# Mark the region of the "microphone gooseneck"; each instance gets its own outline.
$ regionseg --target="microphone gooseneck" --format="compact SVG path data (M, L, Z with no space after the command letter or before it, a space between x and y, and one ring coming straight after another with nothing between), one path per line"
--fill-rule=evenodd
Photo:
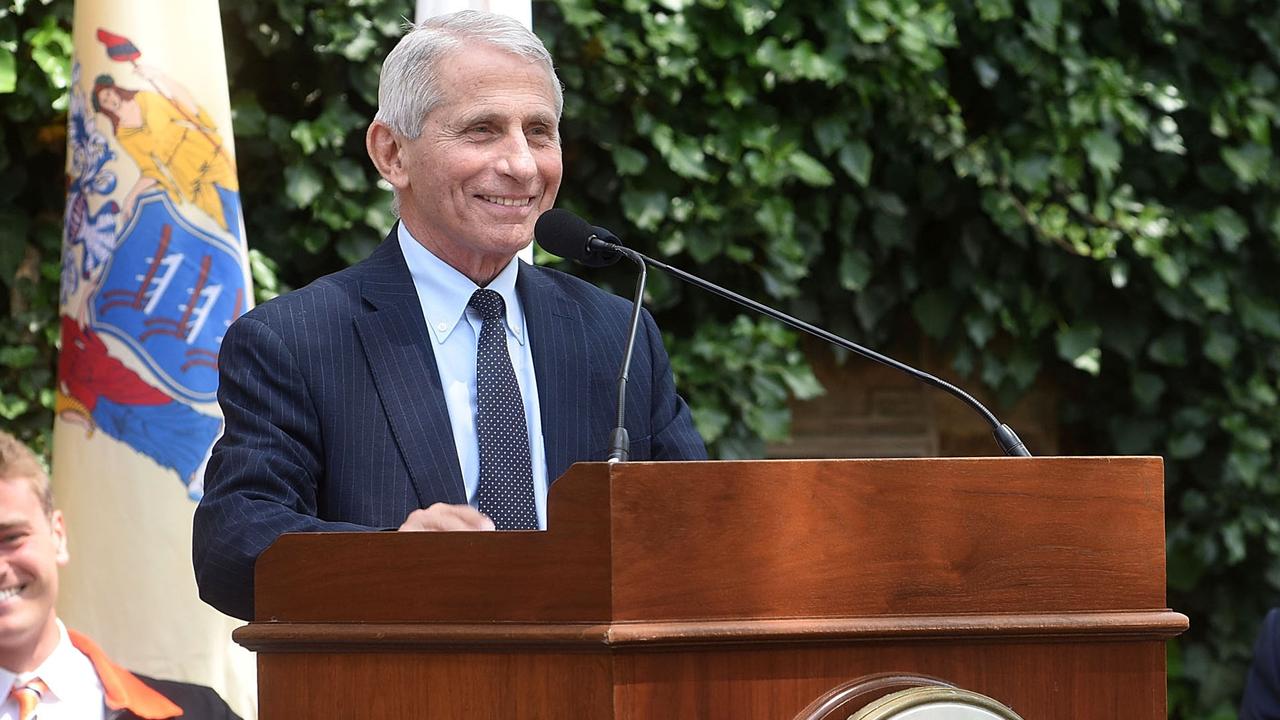
M609 462L625 462L629 456L629 436L625 426L625 411L626 389L642 306L644 289L647 281L647 269L643 258L640 254L628 249L622 249L618 252L635 262L639 269L623 360L619 370L617 395L618 399L616 425L611 436Z
M602 228L597 228L567 211L556 209L542 215L558 214L549 223L547 229L567 233L562 237L552 237L535 229L536 241L550 252L591 265L611 252L626 253L628 257L671 274L685 282L708 291L864 357L893 368L956 397L978 413L992 426L994 439L1005 454L1010 456L1031 457L1030 453L1010 426L1001 422L993 413L966 391L933 375L901 362L677 268L622 246L612 234ZM627 357L629 363L640 299L638 294ZM619 426L623 422L620 407ZM608 262L616 262L616 256Z
M956 397L983 416L993 429L993 435L1004 453L1010 456L1031 457L1030 453L1011 427L1003 423L988 409L970 394L956 386L935 376L865 347L813 325L662 262L642 255L646 263L665 271L688 283L721 296L862 356L893 368Z
M643 256L621 245L617 237L604 228L593 226L567 210L553 209L542 214L536 222L534 232L537 243L547 251L592 267L610 266L624 255L636 263L640 272L636 285L627 338L618 377L616 426L611 434L608 462L625 462L629 456L629 435L625 426L625 412L626 390L647 279L647 269Z

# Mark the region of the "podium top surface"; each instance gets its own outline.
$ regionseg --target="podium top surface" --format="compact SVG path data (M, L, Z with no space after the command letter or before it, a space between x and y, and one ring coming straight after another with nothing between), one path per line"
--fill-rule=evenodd
M619 623L896 616L1033 615L1153 611L1165 609L1163 461L1154 457L829 460L602 464L577 464L551 486L548 531L487 533L345 533L284 535L260 557L256 569L258 622L487 623Z

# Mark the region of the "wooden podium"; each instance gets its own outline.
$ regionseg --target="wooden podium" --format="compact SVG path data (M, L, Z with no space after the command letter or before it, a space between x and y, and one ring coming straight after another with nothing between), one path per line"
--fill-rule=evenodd
M285 535L263 554L256 566L256 621L236 631L236 641L258 653L261 720L395 718L541 720L760 718L790 720L836 686L877 672L928 675L999 700L1028 720L1165 719L1165 641L1186 629L1187 618L1166 608L1162 461L1158 458L995 458L989 459L782 461L574 465L551 489L548 532L464 533L354 533Z

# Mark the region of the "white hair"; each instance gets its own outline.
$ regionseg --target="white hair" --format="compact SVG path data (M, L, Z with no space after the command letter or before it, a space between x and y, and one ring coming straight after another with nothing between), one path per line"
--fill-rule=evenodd
M381 69L378 96L379 108L374 118L404 137L418 138L427 114L444 100L438 68L442 59L468 42L485 44L527 59L544 67L553 88L557 120L563 110L563 92L550 54L540 39L516 20L507 16L471 10L464 10L428 19L411 28L388 55Z

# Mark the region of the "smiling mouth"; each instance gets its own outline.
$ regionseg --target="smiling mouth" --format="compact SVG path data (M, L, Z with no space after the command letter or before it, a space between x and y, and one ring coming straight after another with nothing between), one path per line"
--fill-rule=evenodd
M532 197L511 198L485 195L479 195L480 198L488 202L504 206L513 207L522 207L530 205L533 199Z
M22 585L16 586L0 590L0 604L22 593L28 585L24 584Z

